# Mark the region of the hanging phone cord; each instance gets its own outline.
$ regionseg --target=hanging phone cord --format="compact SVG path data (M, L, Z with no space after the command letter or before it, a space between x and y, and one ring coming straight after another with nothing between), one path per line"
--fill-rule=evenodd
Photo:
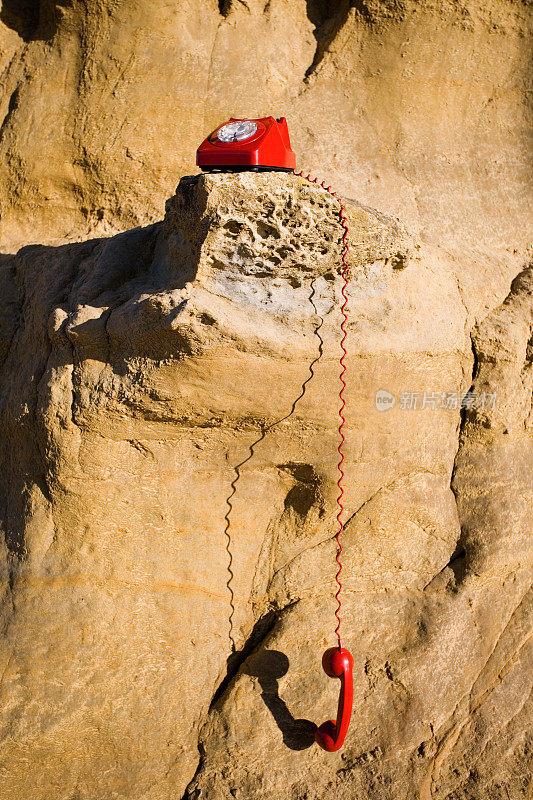
M335 579L338 585L335 597L337 604L335 615L337 622L335 633L338 640L339 651L342 647L340 632L341 619L340 614L342 606L341 598L342 584L340 577L342 570L341 556L343 551L341 539L344 529L344 507L342 501L344 494L343 483L345 475L342 467L345 461L343 449L345 441L343 429L346 421L344 414L346 403L344 397L344 392L346 388L345 376L346 372L345 359L347 352L345 345L347 335L346 326L348 319L346 311L348 299L346 292L348 285L348 275L349 231L345 209L337 193L323 182L319 183L317 178L306 175L302 172L294 173L297 177L302 177L312 183L319 185L332 196L339 206L339 216L341 224L344 230L342 238L343 246L342 260L343 266L341 274L342 282L341 292L343 299L341 310L342 317L341 326L342 336L340 344L342 352L340 359L341 372L340 377L341 386L339 396L341 403L339 411L340 421L338 431L340 439L338 449L340 460L338 464L339 477L337 483L339 491L337 499L338 512L337 517L338 527L335 537L337 545L336 560L338 567Z

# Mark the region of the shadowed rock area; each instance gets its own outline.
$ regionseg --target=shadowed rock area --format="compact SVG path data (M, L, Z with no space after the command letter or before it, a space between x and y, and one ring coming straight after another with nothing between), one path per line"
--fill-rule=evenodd
M321 672L322 651L333 644L338 417L341 235L337 205L323 189L293 175L245 173L184 177L167 206L164 221L105 239L63 245L26 247L0 261L0 407L3 436L0 442L1 605L1 797L25 800L230 800L331 800L342 797L383 800L520 800L531 787L531 600L533 267L474 255L454 256L408 232L398 221L355 201L346 201L350 240L343 640L354 654L354 714L344 750L328 755L313 744L313 727L334 714L339 686ZM381 411L375 395L394 399Z

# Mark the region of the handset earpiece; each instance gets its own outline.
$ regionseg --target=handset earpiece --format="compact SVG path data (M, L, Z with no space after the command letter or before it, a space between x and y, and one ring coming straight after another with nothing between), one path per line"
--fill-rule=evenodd
M353 667L354 661L350 652L341 646L326 650L322 659L322 665L325 672L329 677L339 678L341 682L337 715L336 721L328 720L319 727L315 733L315 740L325 751L334 752L342 747L350 723L353 701Z

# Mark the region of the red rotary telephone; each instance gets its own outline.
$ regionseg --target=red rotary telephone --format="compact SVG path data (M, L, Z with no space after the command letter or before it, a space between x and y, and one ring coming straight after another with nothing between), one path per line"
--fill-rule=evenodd
M198 148L196 163L204 171L274 170L292 172L295 168L295 155L291 148L286 118L275 119L271 116L258 119L231 119L214 130ZM339 612L341 606L339 596L342 585L339 578L342 567L339 557L342 550L339 537L343 530L342 515L342 465L344 458L342 451L344 417L340 411L342 421L339 430L342 440L338 450L341 457L339 467L340 475L338 483L340 493L338 501L339 509L338 518L340 529L337 535L338 550L337 561L339 568L336 578L339 588L335 596L338 603L336 615L338 623L335 633L338 639L338 646L325 651L322 660L323 669L329 677L339 678L341 683L336 721L328 720L318 727L315 733L315 742L328 752L338 751L342 746L351 720L353 700L353 658L350 652L342 647L339 633L340 621ZM343 273L344 283L343 293L344 303L341 309L344 320L342 327L343 337L341 344L343 350L341 379L344 388L344 363L346 330L344 326L347 319L345 310L347 299L345 292L347 279L348 230L344 208L336 193L322 183L323 188L331 194L340 205L340 219L345 231L343 238L344 250L343 259L344 269ZM345 405L341 389L342 410ZM316 184L316 179L306 176Z
M204 171L217 170L264 170L293 171L296 163L294 153L291 148L287 124L285 117L277 119L272 116L258 119L231 119L214 130L204 141L197 150L196 164Z

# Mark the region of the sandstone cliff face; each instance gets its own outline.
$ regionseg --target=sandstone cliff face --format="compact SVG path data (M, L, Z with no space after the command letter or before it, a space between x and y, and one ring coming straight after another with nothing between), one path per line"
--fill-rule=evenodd
M314 725L332 716L338 687L321 672L320 655L333 639L341 230L336 205L324 190L292 175L223 174L183 178L162 222L113 237L54 247L28 247L0 262L3 303L0 331L2 439L0 509L5 545L2 555L2 797L41 800L277 799L492 800L527 796L532 653L527 643L531 608L531 428L532 268L497 270L488 259L456 258L408 233L398 222L356 202L346 202L351 242L349 307L343 639L355 656L355 712L344 750L328 755L312 744ZM381 412L374 401L378 391L395 395L395 406Z
M508 261L517 249L516 273L530 240L531 164L531 4L517 0L336 0L190 0L178 3L164 1L2 0L0 12L0 201L2 205L1 252L13 252L22 245L101 236L161 219L164 203L182 175L193 173L195 149L212 128L230 116L286 115L300 168L318 173L345 194L399 218L434 244L501 253Z

